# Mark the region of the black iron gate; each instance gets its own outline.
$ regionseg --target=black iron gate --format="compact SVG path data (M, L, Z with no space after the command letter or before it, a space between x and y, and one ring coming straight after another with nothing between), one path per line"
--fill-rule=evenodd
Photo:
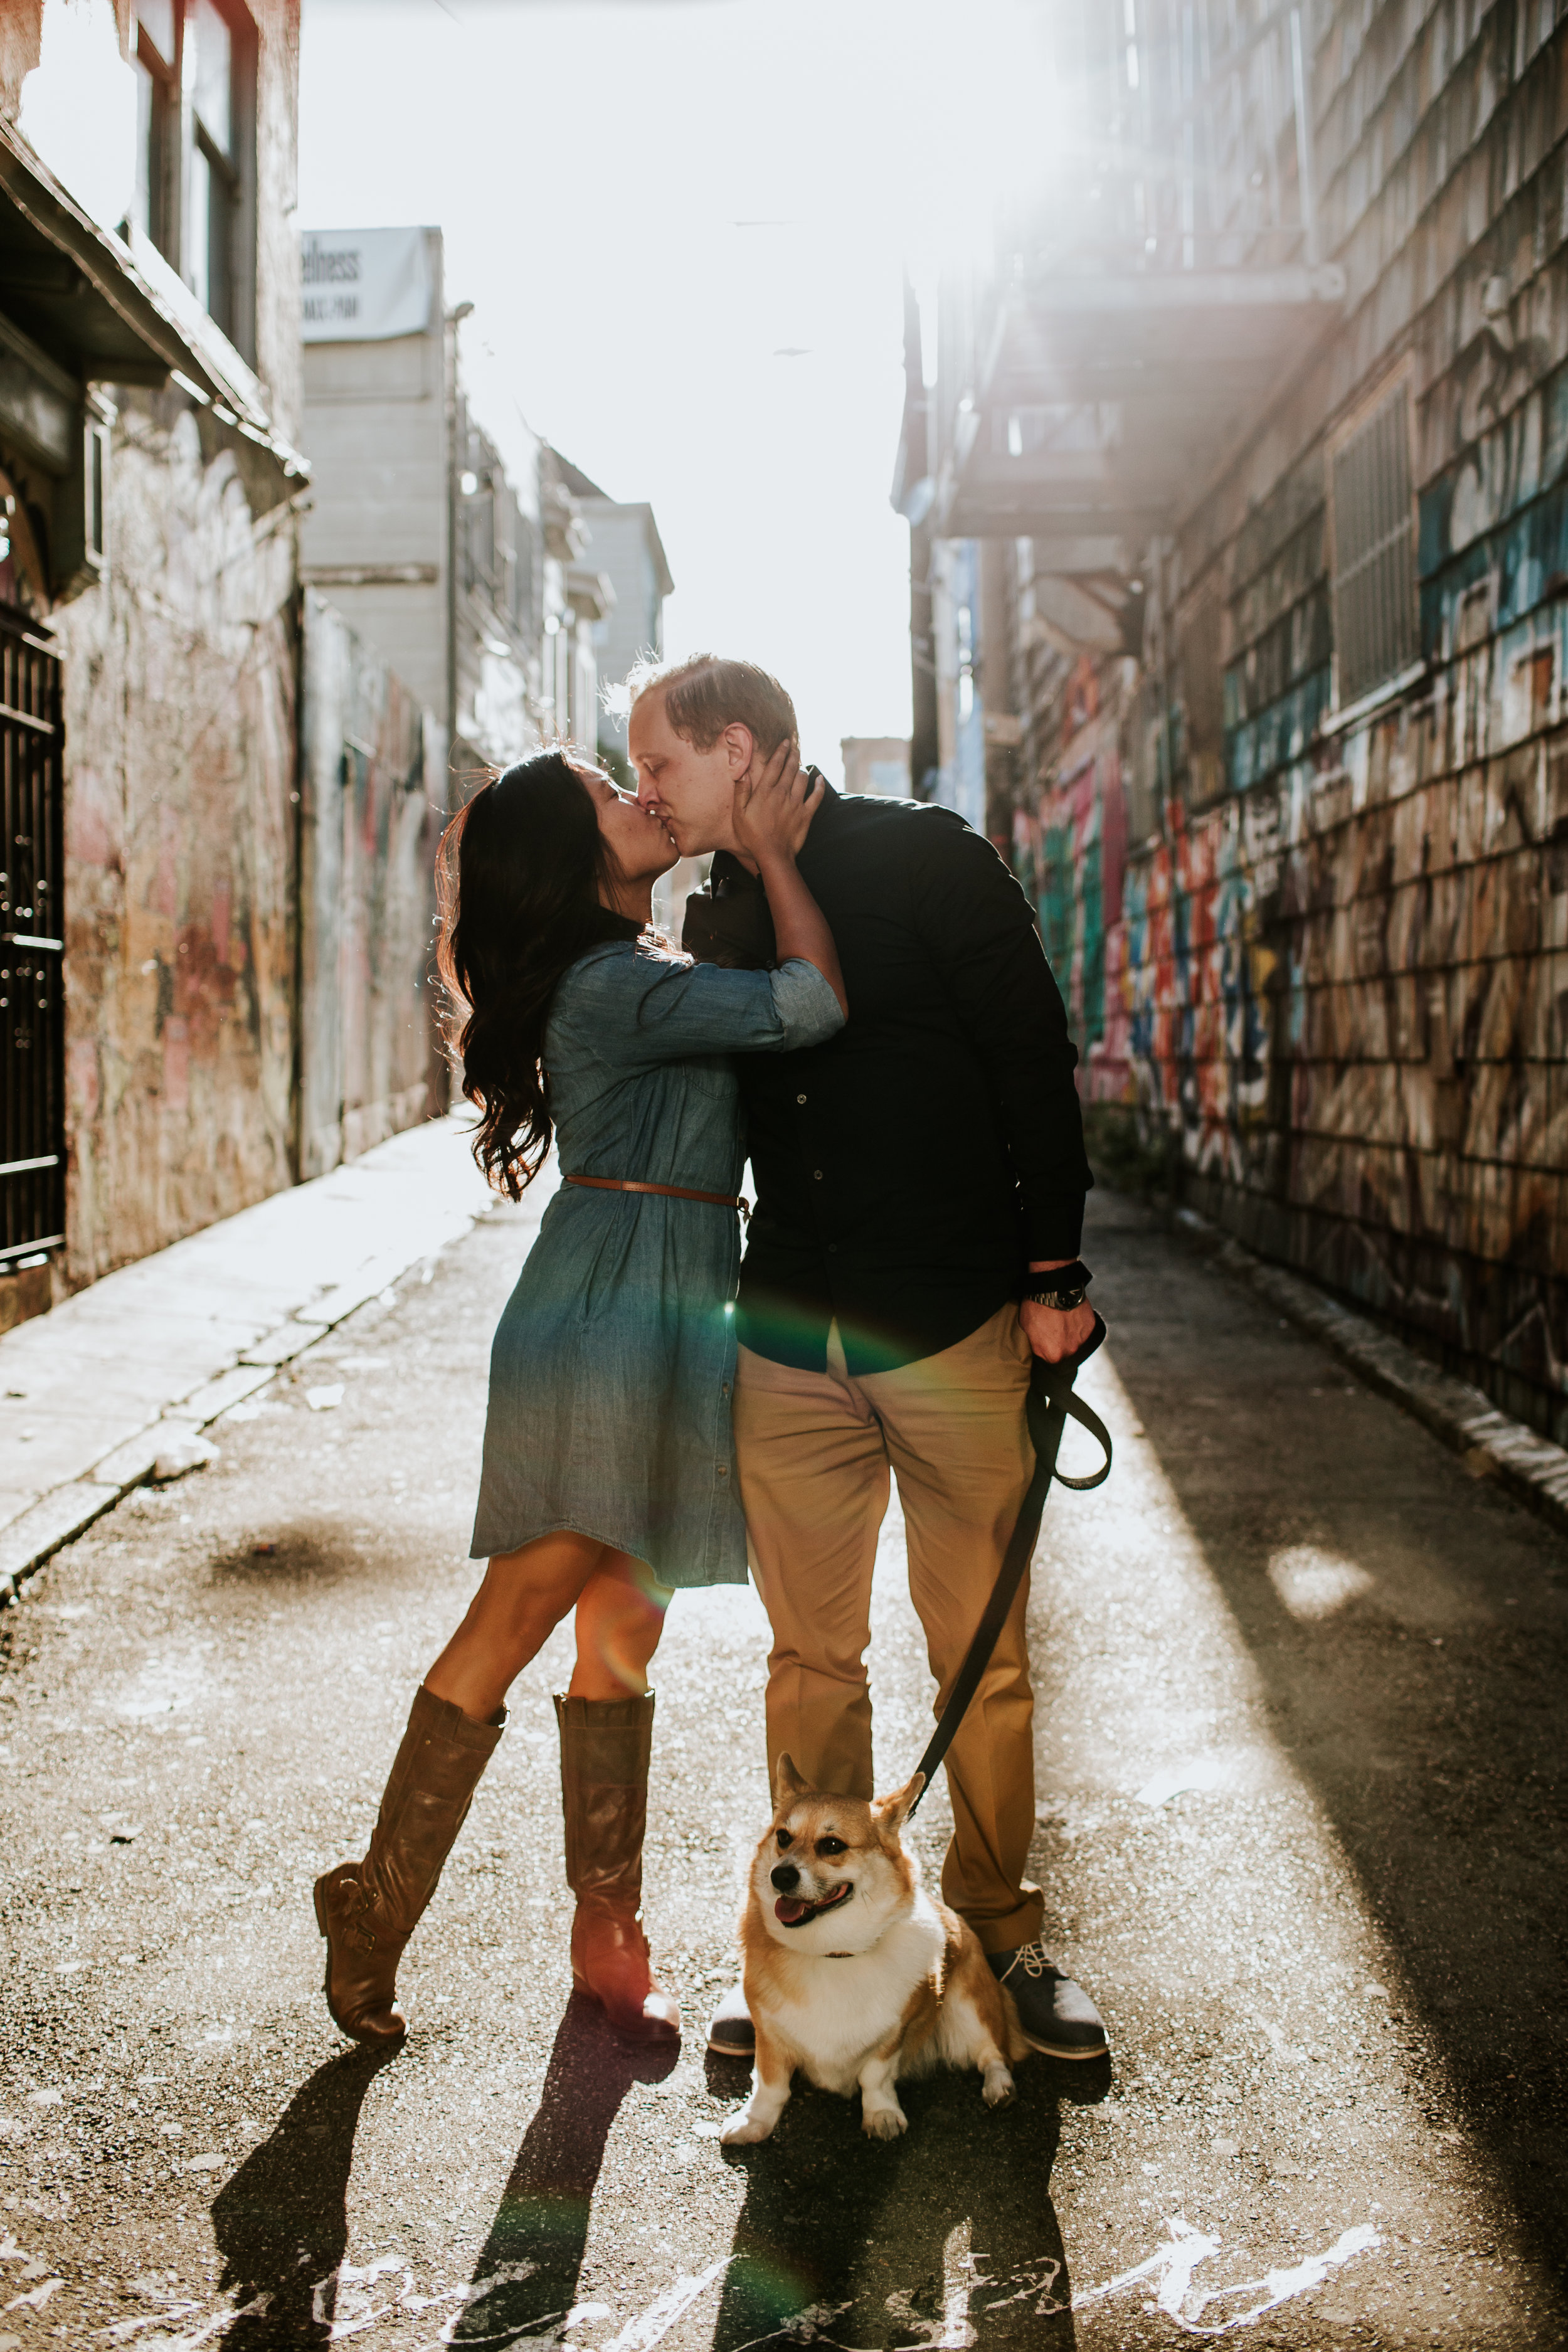
M61 1242L64 1233L63 809L59 660L18 615L0 610L0 1269Z

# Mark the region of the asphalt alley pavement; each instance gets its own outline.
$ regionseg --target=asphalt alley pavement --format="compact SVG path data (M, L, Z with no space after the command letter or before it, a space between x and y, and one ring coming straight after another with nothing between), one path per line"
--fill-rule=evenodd
M360 2337L375 2352L524 2342L605 2352L1159 2346L1219 2331L1289 2347L1561 2347L1566 2340L1560 1785L1568 1567L1560 1538L1127 1203L1099 1194L1087 1245L1113 1336L1083 1383L1116 1433L1117 1470L1097 1495L1052 1496L1035 1578L1042 1880L1058 1948L1102 2003L1115 2044L1109 2065L1024 2064L1016 2105L990 2115L972 2077L914 2084L903 2141L868 2144L846 2103L799 2094L771 2144L721 2152L716 2136L744 2076L701 2049L703 2007L728 1979L741 1869L767 1813L759 1727L765 1626L747 1592L678 1598L660 1654L647 1906L654 1944L687 2009L689 2042L676 2061L628 2058L569 1991L552 1689L566 1656L559 1641L517 1689L510 1725L404 1971L415 2031L391 2060L344 2046L324 2013L309 1884L321 1866L361 1851L413 1687L466 1601L489 1339L539 1210L500 1211L310 1349L213 1427L220 1460L174 1487L133 1493L43 1570L0 1639L0 2352L52 2343L258 2349ZM930 1698L889 1524L873 1652L881 1778L902 1779L921 1746ZM915 1826L933 1864L947 1825L939 1790Z

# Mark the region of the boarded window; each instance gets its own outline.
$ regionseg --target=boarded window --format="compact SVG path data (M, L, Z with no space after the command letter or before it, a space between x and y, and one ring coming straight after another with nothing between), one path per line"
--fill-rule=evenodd
M1411 666L1418 653L1408 387L1403 383L1331 452L1331 462L1334 550L1333 616L1339 706L1347 707Z

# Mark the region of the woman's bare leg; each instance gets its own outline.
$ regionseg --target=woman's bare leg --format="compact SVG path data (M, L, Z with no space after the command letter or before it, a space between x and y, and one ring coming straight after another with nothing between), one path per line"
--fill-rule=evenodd
M605 1561L623 1558L595 1540L566 1530L538 1538L511 1554L493 1556L463 1621L425 1678L426 1691L455 1705L475 1722L489 1722L503 1706L510 1685L574 1605Z
M575 1614L576 1659L567 1696L599 1701L616 1700L648 1690L647 1669L659 1639L673 1590L658 1582L645 1565L623 1553L606 1551L578 1595Z

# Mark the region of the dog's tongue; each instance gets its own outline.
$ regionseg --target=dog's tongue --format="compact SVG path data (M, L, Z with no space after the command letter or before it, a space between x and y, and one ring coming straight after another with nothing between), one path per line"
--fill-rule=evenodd
M775 1904L775 1915L784 1925L796 1925L814 1910L814 1905L796 1897L781 1896Z

